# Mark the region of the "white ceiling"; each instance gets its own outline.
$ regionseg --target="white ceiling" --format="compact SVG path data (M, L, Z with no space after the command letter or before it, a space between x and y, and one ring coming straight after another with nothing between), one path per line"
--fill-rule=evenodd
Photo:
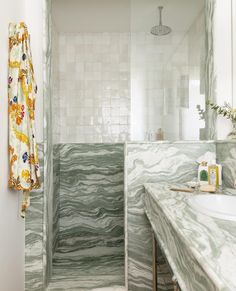
M159 16L157 6L164 6L163 13L163 24L171 27L173 31L179 31L183 32L188 30L191 25L200 13L204 6L205 0L132 0L131 16L132 18L132 31L149 31L151 27L159 23Z
M53 0L53 4L52 8L53 14L53 19L56 26L58 30L68 32L126 32L130 30L130 1L126 0Z
M56 26L59 31L68 32L127 32L131 30L134 31L150 31L151 27L155 25L159 22L157 11L157 6L162 5L164 6L163 15L163 24L171 27L175 31L187 31L204 6L205 0L53 0L53 19Z

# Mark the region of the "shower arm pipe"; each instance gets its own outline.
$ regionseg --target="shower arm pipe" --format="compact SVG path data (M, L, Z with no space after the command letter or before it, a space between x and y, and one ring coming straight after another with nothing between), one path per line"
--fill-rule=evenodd
M159 25L162 26L162 14L163 6L160 6L158 7L159 11Z

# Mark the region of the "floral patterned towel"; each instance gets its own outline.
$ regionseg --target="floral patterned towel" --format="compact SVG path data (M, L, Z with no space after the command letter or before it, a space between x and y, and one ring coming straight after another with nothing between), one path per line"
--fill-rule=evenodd
M12 22L9 26L9 66L8 89L9 113L9 146L10 166L9 187L15 190L23 190L24 196L21 212L22 217L25 217L25 212L29 205L29 193L32 189L36 189L40 188L40 183L39 179L40 175L37 148L35 137L35 96L37 92L37 86L34 79L34 73L30 45L30 37L26 25L23 23L14 24Z

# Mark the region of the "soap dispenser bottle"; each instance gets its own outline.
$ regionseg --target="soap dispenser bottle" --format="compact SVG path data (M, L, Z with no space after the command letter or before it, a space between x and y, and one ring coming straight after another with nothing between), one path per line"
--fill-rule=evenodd
M198 180L200 185L207 185L208 183L208 167L207 162L204 161L200 163L198 170Z
M222 178L223 180L222 175L222 165L217 162L219 177L219 186L222 186Z
M212 185L218 187L219 185L219 169L218 165L217 165L215 160L214 160L209 164L208 169L208 179L209 185Z

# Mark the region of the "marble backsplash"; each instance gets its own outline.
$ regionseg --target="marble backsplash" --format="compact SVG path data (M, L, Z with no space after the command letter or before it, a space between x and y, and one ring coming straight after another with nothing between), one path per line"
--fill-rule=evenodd
M223 181L225 186L230 188L234 188L236 179L236 142L232 141L233 142L228 141L225 141L221 142L216 142L216 154L218 162L223 165Z
M195 161L207 151L216 153L216 146L214 142L177 142L175 143L127 143L125 151L125 196L126 210L125 214L126 218L126 278L128 290L133 291L145 291L152 290L152 251L151 232L150 225L146 217L144 210L143 198L144 194L144 183L154 183L163 182L176 183L178 182L183 183L192 180L197 174L198 165Z

